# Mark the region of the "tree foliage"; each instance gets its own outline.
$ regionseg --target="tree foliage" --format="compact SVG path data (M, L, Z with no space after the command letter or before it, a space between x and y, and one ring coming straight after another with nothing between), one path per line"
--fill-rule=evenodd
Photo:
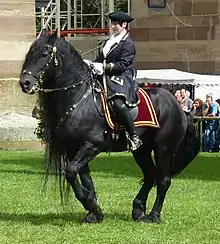
M85 28L101 28L101 4L102 0L95 0L91 1L87 0L82 0L83 7L82 10L83 15L83 20L82 27ZM126 0L114 0L114 9L117 10L122 10L126 12L127 12L128 8L127 9L128 1ZM62 11L67 11L67 0L60 0L61 10ZM108 14L109 4L109 0L104 0L104 11L106 15ZM64 29L67 29L67 25L65 24L67 20L67 16L65 17L60 19L61 25L61 27L64 26ZM71 18L72 25L72 29L74 25L74 12L73 14L74 8L74 0L72 0L71 4L72 10L72 20ZM36 22L37 26L37 31L40 31L41 27L40 26L40 20L39 18ZM80 19L80 15L79 13L78 15L77 21L78 23L78 28L81 28ZM107 27L108 23L107 18L105 18L105 26ZM79 4L81 0L76 1L78 2L78 14L80 9Z
M86 0L82 0L83 6L83 11L82 13L84 14L83 19L83 23L82 27L85 28L100 28L101 26L101 0L96 0L90 1ZM126 12L127 10L127 0L114 0L114 5L115 10L122 10ZM104 11L107 15L108 14L109 0L105 0L104 3ZM65 0L61 0L62 4L61 3L62 8L66 9L66 7ZM72 0L72 9L74 5L74 0ZM106 27L107 25L107 19L106 17L105 21ZM73 17L72 20L72 24L74 20L74 18ZM94 14L99 14L99 16L98 16ZM82 1L77 1L80 2ZM78 10L79 12L79 7Z

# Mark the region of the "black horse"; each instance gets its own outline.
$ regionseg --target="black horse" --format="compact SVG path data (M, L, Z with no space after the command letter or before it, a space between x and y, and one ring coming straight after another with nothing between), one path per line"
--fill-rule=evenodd
M43 30L40 37L34 41L25 59L20 76L20 85L23 92L30 94L38 93L41 107L41 123L43 136L49 148L48 164L56 169L59 176L65 175L65 179L71 186L76 197L88 212L82 221L91 223L102 222L103 214L97 200L92 179L90 175L89 162L101 152L106 152L109 146L106 132L109 128L103 115L102 103L100 95L94 88L95 79L91 74L91 70L78 53L69 43L58 37L56 32L49 36ZM154 88L146 90L152 101L159 122L160 128L144 127L138 128L138 132L144 144L137 150L133 152L133 156L143 173L144 179L140 190L133 201L132 218L137 221L156 223L161 222L161 211L166 193L171 184L171 178L186 167L196 156L199 151L199 139L194 128L172 95L167 91L161 88ZM148 195L153 186L157 187L156 199L152 209L147 215L146 206ZM113 144L112 151L121 151L126 150L125 137ZM151 154L153 150L155 163Z

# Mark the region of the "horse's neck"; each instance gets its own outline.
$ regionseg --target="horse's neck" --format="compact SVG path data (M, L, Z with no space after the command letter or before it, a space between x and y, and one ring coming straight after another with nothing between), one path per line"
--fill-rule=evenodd
M90 72L88 68L84 63L80 56L76 54L76 51L69 46L69 53L66 54L62 60L58 56L58 61L61 65L60 70L56 66L56 72L51 72L47 78L50 82L46 83L53 89L62 88L62 91L56 91L49 94L44 94L44 104L46 113L52 124L57 124L69 111L73 105L80 101L80 100L85 93L89 85L85 83L88 78ZM75 86L76 87L68 88L71 86ZM82 82L82 84L79 83Z
M46 117L45 119L49 122L51 128L52 127L57 126L60 122L66 115L74 110L74 106L80 102L84 94L86 94L86 93L89 88L89 83L85 81L81 84L76 86L75 88L71 88L66 90L52 92L49 94L44 94L44 96L43 100ZM66 85L63 85L62 88L66 88ZM83 77L80 79L82 80L85 78Z

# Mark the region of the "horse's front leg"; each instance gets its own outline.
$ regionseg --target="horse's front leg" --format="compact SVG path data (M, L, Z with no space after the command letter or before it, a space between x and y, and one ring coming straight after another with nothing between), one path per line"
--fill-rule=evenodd
M90 222L88 223L94 222L94 218L98 221L96 222L101 222L103 218L103 215L99 205L97 201L96 195L94 187L93 181L90 174L90 170L88 166L89 165L87 165L80 170L79 174L82 185L87 192L86 199L86 205L89 206L89 212L86 216L83 221L86 222Z
M75 156L71 162L67 165L66 170L66 179L71 185L77 199L81 202L85 209L89 211L89 212L83 220L85 222L94 223L101 222L103 218L103 215L96 198L93 183L91 177L89 173L88 163L100 152L92 143L86 142L80 149ZM78 173L82 182L82 186L79 182L77 178Z

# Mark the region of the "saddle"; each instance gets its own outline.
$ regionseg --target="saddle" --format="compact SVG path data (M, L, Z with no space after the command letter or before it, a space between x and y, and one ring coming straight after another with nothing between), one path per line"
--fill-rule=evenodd
M137 93L140 101L138 105L139 106L137 106L133 108L129 108L129 111L133 119L135 127L151 127L158 128L160 127L157 118L153 105L148 95L144 89L140 88L139 88ZM116 118L112 107L112 103L110 102L106 102L104 95L100 93L101 95L103 109L108 126L113 130L122 129L124 129L123 126L119 125Z
M143 127L147 126L156 128L160 128L157 118L153 105L150 98L147 93L146 90L139 87L137 93L137 94L139 98L139 103L136 107L130 108L129 107L129 111L133 119L135 127ZM101 97L103 114L104 114L107 124L110 129L115 130L120 127L120 128L124 128L118 124L117 119L115 115L112 102L107 101L105 97L103 92L103 88L99 81L94 77L95 82L93 83L94 89L95 91L99 93Z

